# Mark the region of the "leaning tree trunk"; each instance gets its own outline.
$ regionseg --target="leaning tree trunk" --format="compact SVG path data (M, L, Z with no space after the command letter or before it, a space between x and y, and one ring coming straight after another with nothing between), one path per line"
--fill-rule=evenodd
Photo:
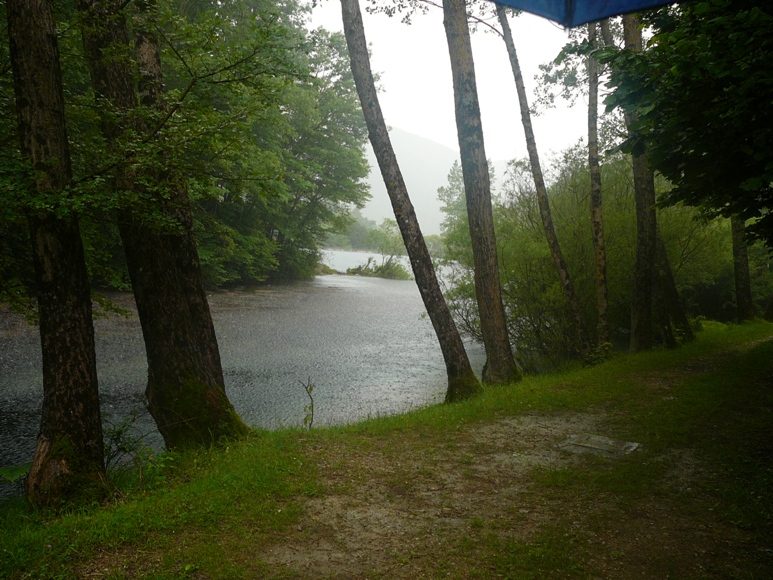
M731 218L732 241L734 272L736 295L736 308L738 321L754 320L755 316L751 287L748 259L748 251L745 236L745 220L734 214Z
M148 363L148 383L146 393L148 407L169 449L210 443L223 437L236 438L247 432L226 396L218 347L201 276L198 255L192 231L192 220L186 192L174 179L173 169L166 172L136 169L132 172L119 167L115 185L120 189L153 198L155 207L126 208L118 211L119 227L145 343ZM102 125L103 135L114 150L119 146L117 140L129 128L146 135L150 129L139 122L127 127L128 113L139 106L133 80L136 76L132 66L130 39L122 5L119 0L79 0L84 48L96 97L103 105L118 110L118 120L104 115ZM139 56L144 106L157 107L163 86L157 44L138 26L136 51ZM167 188L168 198L143 190L142 181L151 181ZM161 214L179 227L154 225L146 216Z
M654 174L645 155L632 155L635 196L637 235L631 315L631 326L630 347L631 353L651 349L653 344L653 289L656 243L656 223ZM625 49L637 51L642 51L642 40L638 17L632 14L623 16ZM625 112L625 122L630 131L636 115Z
M468 23L464 0L443 0L444 23L450 56L454 88L456 121L473 255L475 289L487 359L483 380L493 384L502 384L521 379L515 363L509 338L501 292L488 167L485 151Z
M61 217L33 208L28 211L37 288L43 368L43 404L40 430L33 461L26 483L27 497L36 505L59 506L65 503L98 499L105 494L103 442L97 378L90 291L77 217L64 210ZM56 33L50 1L8 0L6 6L21 150L36 171L30 193L34 196L58 195L71 181L71 166L64 112L64 101Z
M597 332L597 345L600 347L609 341L608 304L608 291L606 271L606 259L605 238L603 224L602 199L602 181L598 148L598 89L599 77L598 62L592 54L588 58L589 93L588 106L588 152L590 176L591 180L590 199L591 220L595 260L596 297L598 315ZM588 23L588 38L591 48L595 50L596 44L597 31L595 23Z
M503 33L518 94L522 122L526 139L531 168L537 194L537 198L544 231L564 294L575 321L578 345L581 352L585 353L589 350L587 330L581 306L574 289L573 283L554 228L548 195L542 172L532 124L528 101L517 55L505 9L502 5L497 4L496 9Z
M459 401L474 395L482 390L472 370L458 330L440 289L432 263L392 147L380 106L370 66L367 47L358 0L341 0L344 28L355 82L373 147L411 263L417 284L443 353L448 379L447 402Z

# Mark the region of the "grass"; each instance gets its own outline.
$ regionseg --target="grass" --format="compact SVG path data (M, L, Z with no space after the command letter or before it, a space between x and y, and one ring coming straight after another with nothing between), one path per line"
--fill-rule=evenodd
M488 390L475 400L423 409L331 429L263 431L229 447L162 456L139 481L136 474L119 482L124 494L112 503L64 513L30 512L21 500L0 502L0 578L235 578L360 577L553 578L628 577L763 578L773 566L773 388L773 326L761 322L736 327L709 323L696 341L675 350L619 356L598 366L525 379L516 385ZM470 435L505 418L529 416L561 417L579 413L603 415L606 434L642 444L642 450L616 461L592 457L535 466L511 481L488 466L494 451L486 440L470 443ZM398 542L373 541L391 548L358 569L348 563L304 573L301 568L268 562L268 551L290 545L299 549L334 533L309 516L309 501L339 500L343 519L365 501L363 489L374 498L371 507L398 510L380 515L386 527L394 513L410 513L395 531ZM495 511L476 510L474 502L487 493ZM455 470L458 485L452 494L448 470ZM368 557L368 544L357 544L357 553Z

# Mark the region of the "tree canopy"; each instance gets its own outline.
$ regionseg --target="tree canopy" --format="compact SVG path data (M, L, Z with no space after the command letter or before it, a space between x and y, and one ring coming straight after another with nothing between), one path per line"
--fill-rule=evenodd
M611 85L615 90L607 99L608 109L619 106L639 114L631 136L623 147L628 151L641 152L646 148L650 163L674 185L662 198L668 203L683 202L701 207L712 214L735 215L754 220L749 230L770 243L773 239L773 115L773 78L770 55L773 51L773 7L764 0L706 0L660 10L645 17L644 22L652 27L653 34L644 52L607 50L604 59L612 65Z
M343 232L351 222L350 211L368 200L365 126L353 86L342 35L306 28L308 5L293 0L276 4L259 0L226 2L155 2L140 14L132 3L125 6L130 28L147 25L158 33L165 86L162 107L139 106L128 112L115 109L104 99L96 106L84 59L78 16L74 4L64 4L56 12L74 176L73 185L55 200L31 200L24 185L30 172L18 151L6 31L0 31L0 104L4 103L0 117L0 179L5 197L0 214L0 297L23 308L25 294L35 292L23 208L55 203L79 212L90 275L96 286L126 290L129 286L114 210L121 207L162 228L170 226L151 201L111 186L119 171L175 170L171 182L147 184L151 193L184 182L192 201L194 228L207 287L251 283L271 278L301 278L313 275L322 242L330 233ZM148 131L124 130L115 146L107 147L99 126L106 123L149 127ZM129 49L113 58L134 60Z

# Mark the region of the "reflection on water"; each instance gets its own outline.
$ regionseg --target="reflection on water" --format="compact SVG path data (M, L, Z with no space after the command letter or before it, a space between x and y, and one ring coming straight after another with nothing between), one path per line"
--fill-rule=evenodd
M227 392L235 407L249 425L266 428L302 424L307 396L301 383L310 380L315 386L315 425L340 424L378 415L392 414L443 400L446 384L442 355L414 282L397 281L334 275L289 285L261 287L255 290L214 292L209 297L220 347ZM7 320L0 323L0 467L28 462L33 454L42 398L38 330ZM99 377L102 407L107 420L117 421L135 409L143 409L143 394L147 374L142 336L136 316L126 319L115 317L95 320ZM162 443L146 411L138 419L138 431L149 434L144 441L158 448ZM483 360L479 349L473 349L474 366L479 369Z

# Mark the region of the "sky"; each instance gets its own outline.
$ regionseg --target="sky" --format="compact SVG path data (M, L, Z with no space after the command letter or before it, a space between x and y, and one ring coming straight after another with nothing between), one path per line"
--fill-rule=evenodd
M370 15L365 10L366 2L361 0L366 37L371 46L371 67L380 77L380 101L387 124L434 141L458 151L454 111L451 71L441 9L432 7L427 15L415 15L411 25L402 24L399 16L391 18L382 14ZM483 33L482 29L472 35L473 50L487 157L495 161L526 157L526 150L515 86L504 42L494 33ZM563 28L545 19L524 13L510 21L522 71L531 102L538 66L553 59L568 39ZM542 156L547 156L550 151L559 151L576 143L587 131L585 104L581 98L572 110L564 106L547 111L533 120L537 144ZM322 0L312 13L312 26L323 26L329 30L342 30L340 6L338 0Z

